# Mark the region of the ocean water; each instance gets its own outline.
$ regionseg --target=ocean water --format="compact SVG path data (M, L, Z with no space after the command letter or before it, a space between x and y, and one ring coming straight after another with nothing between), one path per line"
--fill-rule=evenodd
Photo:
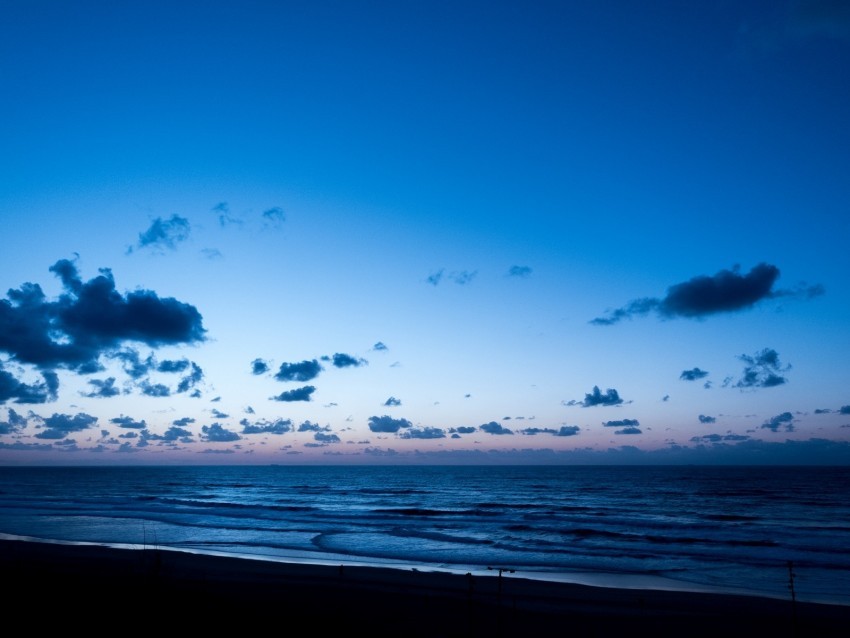
M594 584L708 591L718 590L783 598L800 600L850 605L850 467L427 466L423 467L186 466L180 467L0 467L0 536L227 554L266 559L341 564L373 564L403 568L496 574Z

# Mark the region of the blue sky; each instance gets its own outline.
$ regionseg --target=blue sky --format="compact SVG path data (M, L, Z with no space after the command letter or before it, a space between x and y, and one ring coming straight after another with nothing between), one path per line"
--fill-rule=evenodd
M181 463L850 463L850 255L845 247L850 217L850 3L833 0L781 2L317 2L4 2L0 8L0 140L0 227L3 239L0 310L0 464Z

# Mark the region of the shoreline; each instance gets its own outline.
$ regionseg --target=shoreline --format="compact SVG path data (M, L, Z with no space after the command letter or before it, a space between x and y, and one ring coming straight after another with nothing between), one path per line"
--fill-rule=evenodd
M11 592L7 602L10 609L34 609L34 601L48 600L51 612L38 622L66 630L70 624L91 622L87 616L117 609L132 615L132 624L152 629L168 624L192 630L231 628L242 631L251 628L303 627L305 622L314 630L363 630L383 635L445 636L514 635L522 631L536 635L613 636L625 632L651 632L656 638L694 633L771 633L772 637L845 636L850 628L850 606L815 603L730 594L598 586L518 577L514 574L484 575L357 565L325 565L216 555L155 548L137 549L0 539L0 567Z

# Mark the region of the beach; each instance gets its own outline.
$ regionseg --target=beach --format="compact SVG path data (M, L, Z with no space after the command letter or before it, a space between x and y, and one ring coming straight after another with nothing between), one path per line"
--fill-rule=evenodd
M68 544L4 540L0 542L0 564L4 580L6 609L23 614L41 631L85 628L99 634L126 629L160 631L164 628L290 634L336 632L366 632L372 635L425 636L619 636L625 632L658 637L689 635L846 636L850 630L850 606L805 603L762 597L600 587L519 578L509 573L484 576L414 569L289 563L158 549L125 549L93 544Z

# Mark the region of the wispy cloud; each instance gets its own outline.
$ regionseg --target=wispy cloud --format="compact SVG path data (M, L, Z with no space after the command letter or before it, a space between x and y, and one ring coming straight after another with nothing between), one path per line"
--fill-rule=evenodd
M137 243L126 250L128 255L136 249L149 249L155 252L163 252L167 249L175 250L179 244L187 240L190 236L191 226L188 219L175 214L166 220L160 217L155 218L147 230L139 234Z

